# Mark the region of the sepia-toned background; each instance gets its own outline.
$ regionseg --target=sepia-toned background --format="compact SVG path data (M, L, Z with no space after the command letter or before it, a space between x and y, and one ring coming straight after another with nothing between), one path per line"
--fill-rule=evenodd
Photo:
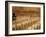
M20 6L16 7L18 6L13 6L12 9L12 30L34 30L38 29L36 30L40 29L41 25L40 20L40 8L38 7L18 7Z

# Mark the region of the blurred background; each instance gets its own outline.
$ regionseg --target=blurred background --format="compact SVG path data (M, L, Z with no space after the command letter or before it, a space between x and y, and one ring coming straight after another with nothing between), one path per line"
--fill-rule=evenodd
M13 6L12 9L12 29L15 30L29 30L27 29L31 30L34 29L32 30L36 30L40 29L41 25L40 18L41 20L40 15L40 7L21 7Z

